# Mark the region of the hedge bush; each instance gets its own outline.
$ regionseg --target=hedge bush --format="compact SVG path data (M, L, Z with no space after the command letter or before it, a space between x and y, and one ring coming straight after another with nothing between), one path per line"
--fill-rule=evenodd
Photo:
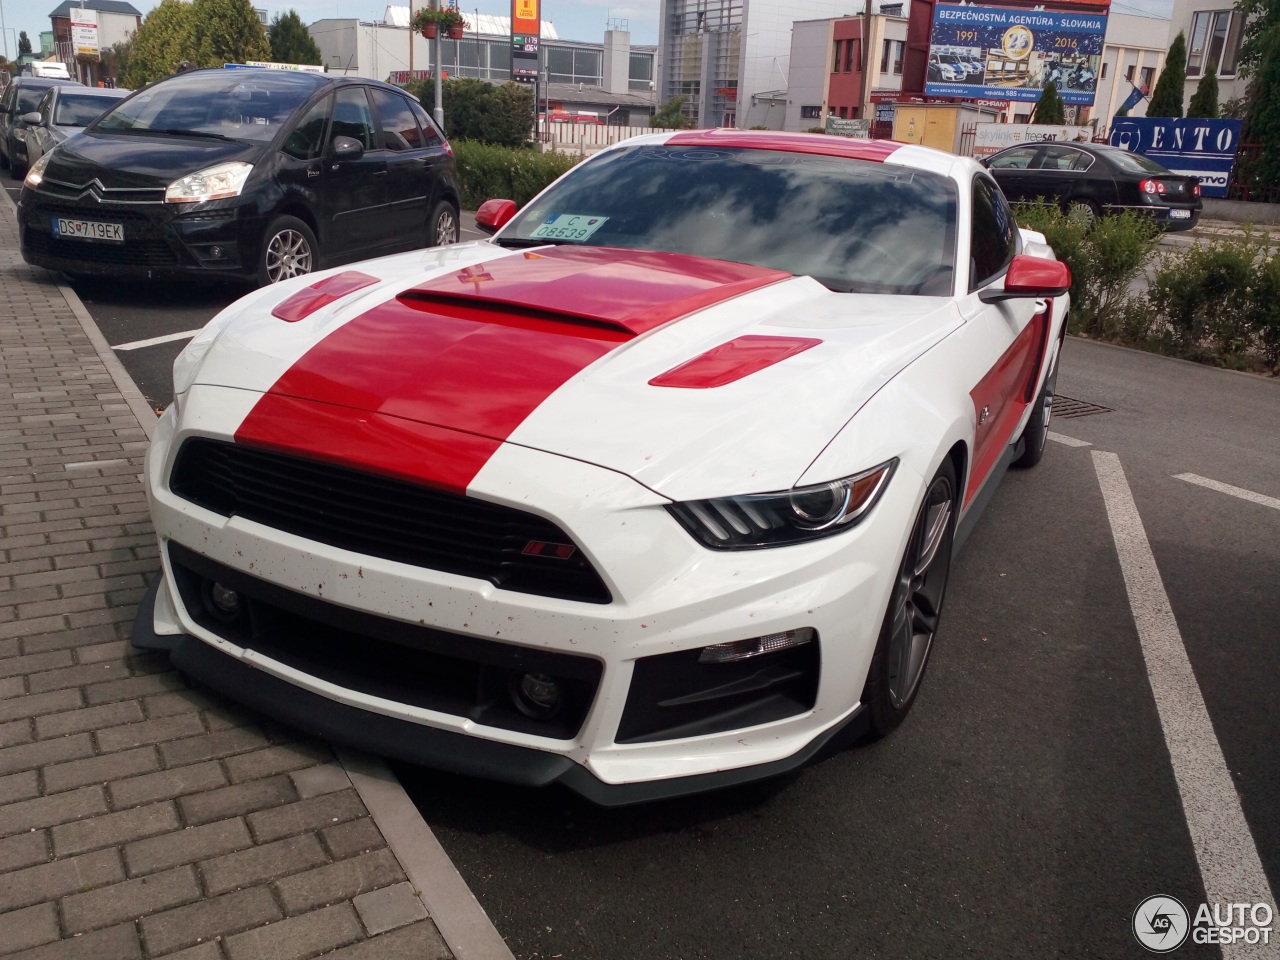
M461 140L452 142L462 191L462 207L475 209L486 200L496 198L511 199L519 206L523 206L544 188L580 161L582 157L551 152L543 153L531 148L509 148L474 141Z
M1125 303L1130 285L1151 258L1159 242L1161 227L1148 217L1127 211L1117 216L1104 216L1090 222L1067 214L1055 204L1041 203L1015 205L1015 216L1021 226L1043 233L1059 260L1067 264L1072 273L1071 304L1071 331L1097 337L1116 337L1125 323Z

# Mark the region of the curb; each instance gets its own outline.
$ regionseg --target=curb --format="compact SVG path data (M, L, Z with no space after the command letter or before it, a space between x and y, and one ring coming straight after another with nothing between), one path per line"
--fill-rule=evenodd
M334 752L378 828L456 960L512 960L516 959L390 768L380 758L332 744ZM157 417L74 291L60 280L57 286L149 441L153 435ZM0 193L16 216L16 206L6 190Z

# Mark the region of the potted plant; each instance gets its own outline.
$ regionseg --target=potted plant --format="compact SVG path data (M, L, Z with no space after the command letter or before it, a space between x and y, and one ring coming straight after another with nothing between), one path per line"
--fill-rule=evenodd
M461 13L451 8L435 9L424 6L415 13L411 21L411 27L428 39L436 38L443 29L451 39L461 39L466 25L465 19Z

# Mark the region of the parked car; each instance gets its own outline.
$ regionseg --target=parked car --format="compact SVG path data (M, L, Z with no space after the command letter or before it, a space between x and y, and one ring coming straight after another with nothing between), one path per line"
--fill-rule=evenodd
M116 88L64 87L51 88L39 102L35 111L23 116L24 156L26 164L34 164L39 158L95 120L116 101L129 95L132 91ZM18 179L20 174L14 173L14 178Z
M903 721L917 696L939 621L953 550L1010 462L1032 467L1044 452L1071 276L1037 234L1020 230L995 182L975 161L922 147L808 134L700 129L647 135L604 149L517 211L511 200L487 201L476 220L493 238L295 279L230 306L189 343L174 365L174 402L158 422L145 477L164 567L133 626L136 646L168 650L177 668L294 726L408 760L526 785L559 781L600 803L623 803L720 787L798 768L840 732L886 735Z
M25 173L28 164L25 154L24 131L27 125L23 118L35 111L43 95L51 88L62 85L81 87L77 80L20 76L11 79L0 99L0 168L9 169L16 180Z
M1034 202L1040 198L1057 202L1066 212L1090 220L1100 215L1135 210L1155 217L1170 231L1189 229L1199 221L1203 206L1198 179L1174 173L1149 158L1114 147L1098 144L1042 142L1010 147L983 160L1007 197L1013 202Z
M28 263L79 274L152 277L182 275L272 283L341 263L459 239L459 190L451 147L424 109L398 88L373 81L311 73L248 68L193 71L166 79L122 101L30 169L19 204L22 253Z

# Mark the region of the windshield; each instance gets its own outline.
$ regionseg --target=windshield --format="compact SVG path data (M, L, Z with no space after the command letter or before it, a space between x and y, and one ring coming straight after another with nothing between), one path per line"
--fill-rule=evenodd
M555 242L679 253L761 266L815 278L833 290L901 294L946 295L950 293L956 229L956 189L948 178L895 165L847 158L753 149L664 146L639 146L610 153L579 167L523 211L496 241L510 246Z
M57 97L52 123L60 126L85 127L114 103L113 98L81 94L63 94Z
M238 140L270 141L294 112L315 90L315 84L299 75L267 70L226 70L199 72L172 78L138 94L104 116L95 126L96 131L180 134L225 137Z
M1170 175L1171 171L1152 160L1140 154L1131 153L1122 149L1117 148L1106 150L1103 154L1113 163L1125 172L1144 174L1157 174Z

